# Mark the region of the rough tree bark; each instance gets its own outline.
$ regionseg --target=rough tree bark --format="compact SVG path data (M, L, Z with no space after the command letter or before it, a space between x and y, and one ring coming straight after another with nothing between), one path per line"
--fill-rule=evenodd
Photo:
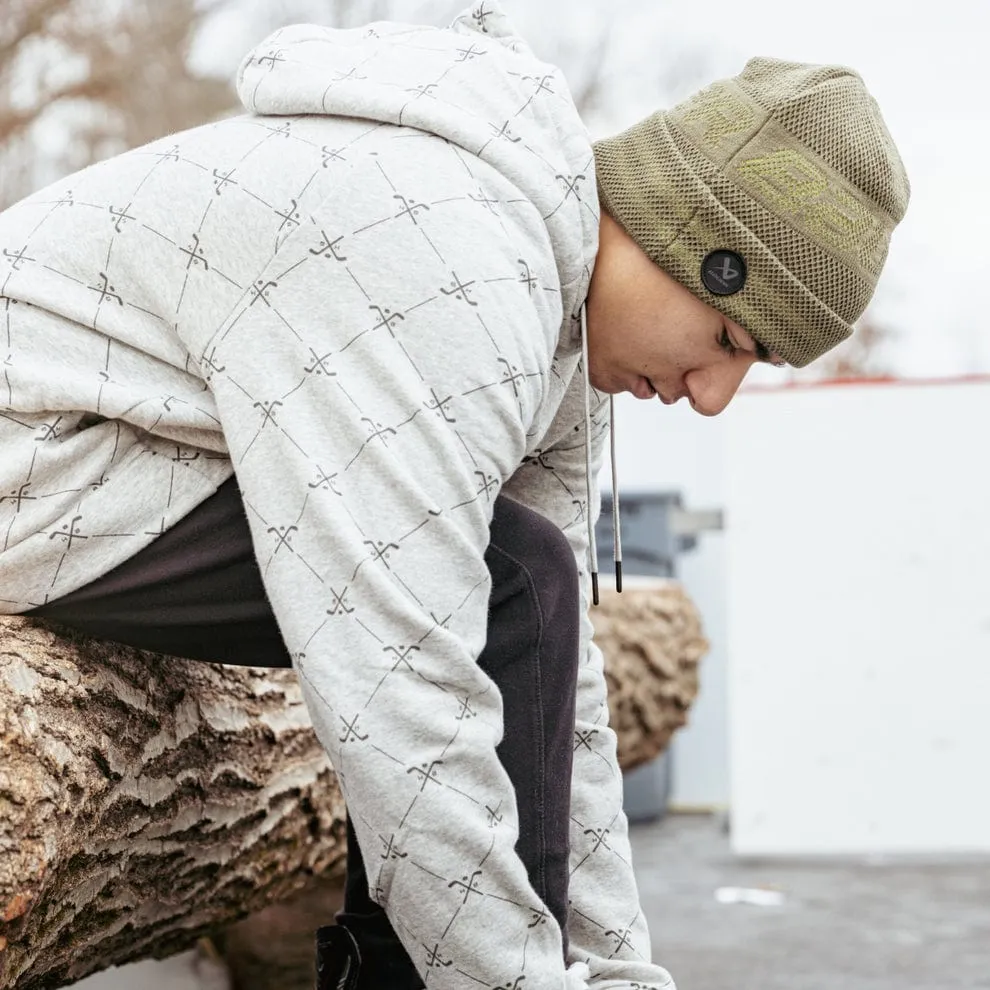
M188 947L200 934L297 890L309 875L333 869L343 856L343 805L328 762L311 729L292 672L213 666L55 634L39 624L11 617L0 620L0 985L25 990L61 986L107 966L149 956L164 956Z
M331 768L313 733L293 672L203 664L102 643L21 618L0 616L0 989L39 990L65 985L100 969L151 956L162 957L189 947L201 935L294 895L314 877L339 877L344 857L343 804ZM694 606L675 585L605 599L595 618L606 654L622 763L628 768L657 754L683 719L696 689L696 666L705 646ZM305 925L299 936L310 944Z
M696 608L680 586L671 580L644 587L628 587L621 595L612 590L602 590L601 605L591 610L596 642L605 654L611 723L619 738L620 762L627 771L658 756L667 746L673 733L686 723L688 711L698 692L698 666L708 648Z

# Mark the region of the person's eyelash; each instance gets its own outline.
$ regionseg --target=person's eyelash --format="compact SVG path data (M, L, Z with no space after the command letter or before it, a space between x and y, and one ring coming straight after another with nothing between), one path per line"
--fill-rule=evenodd
M731 340L727 328L723 327L722 333L718 341L719 346L729 354L734 355L738 349Z

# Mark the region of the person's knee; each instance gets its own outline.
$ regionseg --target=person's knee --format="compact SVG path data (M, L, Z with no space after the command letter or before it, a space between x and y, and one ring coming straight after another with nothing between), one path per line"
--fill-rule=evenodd
M576 611L578 600L578 571L573 549L560 528L540 514L503 496L498 500L492 526L492 542L518 562L527 572L545 613L563 609Z

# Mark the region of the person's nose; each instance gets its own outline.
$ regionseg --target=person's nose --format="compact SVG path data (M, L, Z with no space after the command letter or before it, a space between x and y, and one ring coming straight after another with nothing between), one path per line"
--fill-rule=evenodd
M714 366L694 371L685 376L685 382L692 407L699 413L709 417L718 415L725 409L737 391L753 362L738 355L733 360L721 362Z

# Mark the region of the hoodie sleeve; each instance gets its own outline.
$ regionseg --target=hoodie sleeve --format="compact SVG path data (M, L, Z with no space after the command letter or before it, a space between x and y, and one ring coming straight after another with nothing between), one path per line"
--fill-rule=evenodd
M514 849L518 823L512 786L495 753L502 731L501 695L475 662L485 642L490 579L484 560L495 496L521 459L548 374L559 321L559 296L528 292L526 266L552 281L554 260L538 213L524 202L502 207L498 185L486 185L487 201L479 204L478 179L452 149L437 143L437 158L382 153L371 161L358 186L345 185L306 214L204 347L201 368L213 392L245 504L266 591L295 664L316 731L332 759L366 858L372 895L384 908L422 977L434 988L520 986L561 990L566 984L560 930L543 908Z
M505 492L556 523L566 535L576 555L581 591L581 663L577 690L574 758L571 795L569 961L586 963L590 970L589 986L597 990L674 990L673 980L665 969L651 963L650 937L632 869L627 819L622 809L622 776L618 765L616 736L610 725L603 657L593 638L593 628L588 612L590 601L587 513L596 521L601 507L596 479L609 427L607 397L592 409L592 498L587 498L585 430L574 396L570 396L572 419L579 422L564 441L531 458L509 482Z

